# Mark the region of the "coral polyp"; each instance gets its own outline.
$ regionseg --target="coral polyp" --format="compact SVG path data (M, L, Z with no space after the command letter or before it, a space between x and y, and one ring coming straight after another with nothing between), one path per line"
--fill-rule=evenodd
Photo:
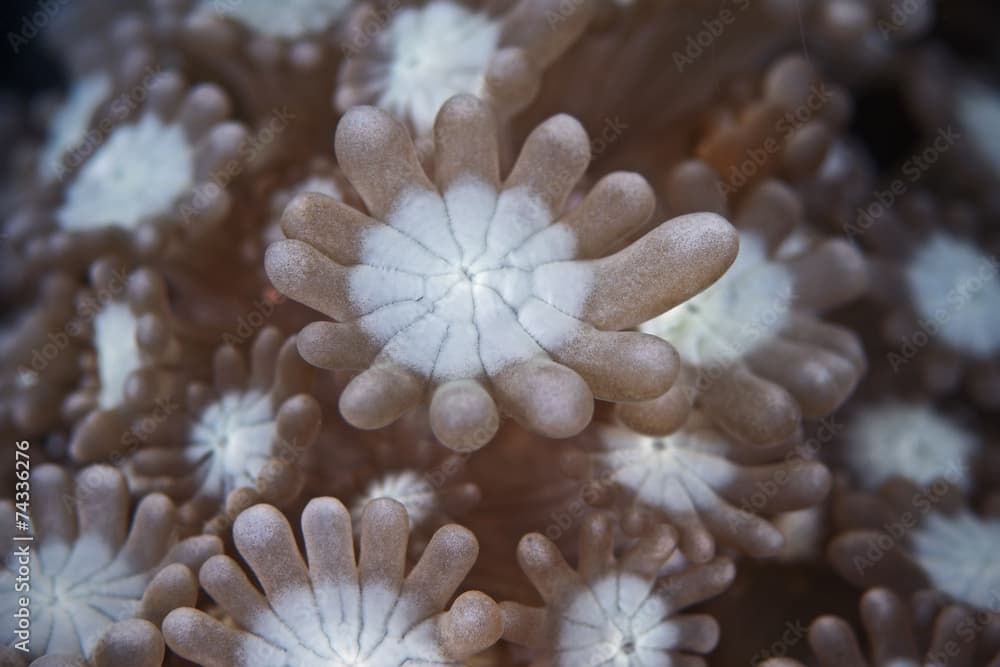
M429 400L432 429L443 443L463 452L483 446L494 434L500 410L551 438L574 436L590 422L594 397L612 401L651 398L667 390L678 369L672 347L645 334L623 331L689 297L718 277L733 259L738 241L727 221L713 214L693 214L667 221L620 251L604 257L606 248L646 222L653 206L651 188L635 174L612 174L601 180L577 208L563 216L565 202L589 162L588 138L578 123L565 115L549 119L530 134L511 172L501 180L495 123L491 111L475 98L458 96L445 103L437 117L434 183L429 179L403 126L380 110L359 106L345 115L337 131L337 159L346 176L364 200L371 217L327 197L307 193L289 204L282 224L288 239L269 246L265 265L278 290L338 321L310 325L300 335L300 350L307 361L323 368L366 368L346 388L339 401L346 420L361 428L380 428L424 400ZM626 280L624 273L632 266L644 267Z
M351 521L344 506L331 497L312 499L301 515L308 562L302 560L287 520L271 506L257 505L240 514L234 526L235 544L264 586L265 598L252 585L235 561L224 555L208 561L201 571L201 584L243 630L234 629L195 609L178 609L163 621L168 644L182 655L205 665L363 665L454 665L495 642L503 628L495 601L479 592L468 591L459 596L445 612L444 606L475 561L478 545L470 532L456 525L443 527L430 541L421 559L404 578L408 520L406 511L397 502L383 498L368 505L362 518L359 561L355 564Z

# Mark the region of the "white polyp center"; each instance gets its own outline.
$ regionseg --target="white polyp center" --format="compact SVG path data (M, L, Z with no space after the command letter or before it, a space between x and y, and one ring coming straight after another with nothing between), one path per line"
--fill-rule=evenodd
M407 510L411 529L419 525L437 510L438 506L435 489L422 474L412 471L405 471L396 473L388 473L371 481L361 496L354 502L351 510L352 518L356 526L359 526L364 509L369 501L379 498L390 498L402 504Z
M928 576L934 588L947 593L958 601L980 609L1000 611L1000 569L997 565L997 555L1000 551L1000 519L981 519L964 510L952 517L936 512L927 516L910 536L910 554Z
M114 564L117 554L111 546L97 539L82 537L73 545L56 539L45 541L31 551L30 603L31 627L30 657L35 658L45 654L89 658L102 634L115 622L136 617L143 593L156 571L138 572ZM12 583L0 593L0 607L13 609L17 594ZM12 557L8 564L11 572L18 572ZM59 563L58 567L45 567L48 560ZM4 571L0 568L0 582L4 582ZM4 637L5 644L12 645L8 637Z
M576 238L568 226L552 223L552 213L526 189L507 190L498 195L493 187L471 179L452 186L445 194L413 189L382 224L365 232L361 264L350 272L350 295L354 308L363 314L357 322L375 342L383 346L381 356L436 382L495 374L510 364L535 357L564 343L579 327L579 317L591 291L592 271L585 264L573 262Z
M854 475L864 488L875 488L894 476L905 478L919 485L926 485L938 479L945 479L965 490L971 484L969 462L977 447L976 437L938 413L926 404L888 403L860 410L848 426L845 459Z
M66 98L50 120L46 141L41 151L38 163L39 174L45 181L52 181L61 176L66 165L62 162L69 151L79 146L84 139L94 114L99 106L110 94L112 85L110 77L105 74L96 74L79 79L70 89Z
M200 483L199 493L222 500L231 492L242 487L255 487L258 475L265 464L275 456L276 448L281 446L277 439L277 428L270 394L257 390L227 392L217 401L207 406L190 430L188 450L188 459L197 464Z
M965 131L965 140L968 145L977 149L987 161L994 174L1000 177L1000 136L995 129L1000 126L1000 94L996 89L975 81L970 81L961 86L957 99L957 111L959 123Z
M110 410L122 404L128 377L142 366L142 357L136 338L138 323L128 304L111 301L98 312L94 319L94 344L97 355L97 367L100 384L98 404L101 409Z
M924 330L935 333L948 346L977 357L988 357L1000 351L1000 281L997 258L984 253L968 242L943 233L936 233L918 248L906 269L906 278L912 300Z
M793 297L793 277L788 269L769 258L764 240L755 234L743 232L740 236L740 248L735 262L721 278L697 296L642 325L639 330L661 337L675 346L684 362L697 366L729 363L745 355L761 344L775 338L786 323Z
M431 129L438 111L447 99L459 93L479 94L488 65L497 48L501 30L500 24L483 13L472 11L458 4L445 0L439 0L420 8L402 8L378 39L379 50L387 55L389 62L377 71L371 85L381 91L376 104L398 117L409 119L419 135L426 135Z
M279 3L272 0L202 0L197 11L198 15L233 19L255 32L275 38L291 39L324 31L336 22L345 12L351 4L350 0L283 0Z
M377 581L358 582L340 571L316 583L311 588L288 590L269 596L270 609L250 621L248 629L271 646L252 638L243 646L247 654L258 656L256 664L285 667L376 667L457 666L463 663L443 654L436 616L427 617L426 601L400 595L399 590Z
M86 231L111 226L133 229L144 221L169 213L177 199L194 185L194 147L189 142L181 125L164 124L154 113L146 113L138 122L117 127L105 142L83 166L67 190L65 202L55 215L62 229Z
M673 516L690 515L707 502L719 502L713 489L726 487L739 473L737 467L720 454L722 443L682 430L665 437L644 436L618 427L603 427L599 434L606 448L594 457L610 480L628 489L645 504Z
M664 665L665 653L676 647L681 635L671 620L668 606L662 598L653 591L653 583L632 574L618 572L603 576L577 592L566 607L560 610L553 665L557 667L641 667L651 665Z

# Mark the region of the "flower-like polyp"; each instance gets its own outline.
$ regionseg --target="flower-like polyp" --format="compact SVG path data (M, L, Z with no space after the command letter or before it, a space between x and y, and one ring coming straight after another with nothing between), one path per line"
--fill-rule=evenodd
M893 372L903 372L931 395L944 396L963 388L981 408L992 409L1000 405L1000 319L1000 237L993 230L991 213L983 214L964 197L954 197L938 186L933 189L908 193L894 210L897 215L886 215L863 236L864 227L855 225L850 231L873 248L872 263L883 279L873 284L872 294L887 314L882 323L883 335L892 348L886 357Z
M338 321L308 325L299 335L299 349L306 361L323 368L364 369L343 391L339 409L350 423L361 428L384 427L429 395L431 428L442 443L459 451L481 447L497 429L499 408L533 430L553 438L577 434L591 419L594 398L613 401L650 399L667 391L679 367L675 351L659 338L626 330L693 296L720 276L736 255L737 237L727 221L714 214L694 214L666 221L624 249L603 257L609 246L647 222L654 204L649 184L633 173L614 173L601 180L579 206L564 214L564 203L591 158L587 134L573 118L556 115L532 131L508 177L500 181L496 120L484 103L471 96L454 96L443 106L436 121L435 184L426 176L404 126L375 107L355 107L342 118L335 138L338 163L367 206L368 215L326 197L307 194L291 202L282 225L289 239L268 247L266 271L278 290Z
M246 137L246 129L238 122L227 120L231 110L227 95L217 86L206 83L189 87L177 72L166 72L153 77L146 89L146 101L139 112L109 127L103 142L95 148L69 178L53 216L58 229L42 240L44 248L39 254L50 261L68 261L100 250L130 252L152 255L164 252L172 243L196 240L230 211L229 170L219 171L236 157Z
M823 464L798 457L794 439L773 447L748 449L714 427L698 413L693 413L684 428L664 437L645 436L618 426L598 425L592 444L565 457L570 472L609 490L615 487L622 492L620 499L629 526L648 524L651 518L666 520L679 532L680 551L691 561L704 562L713 557L717 542L755 557L776 556L784 544L782 533L768 518L778 513L804 509L819 503L828 493L831 483L830 473ZM603 502L601 495L594 495L593 502Z
M997 255L996 238L966 238L940 231L925 238L915 249L904 269L904 278L912 310L906 324L904 344L930 332L930 348L925 355L927 383L932 392L943 393L951 389L965 375L970 393L977 402L990 409L999 405L996 393L1000 383L1000 262ZM910 359L898 351L907 351L901 344L890 360L897 368Z
M479 546L471 532L453 523L436 532L418 562L406 573L408 519L404 507L386 498L369 503L362 518L359 559L356 563L351 518L345 507L335 498L313 498L302 513L301 524L305 547L304 560L286 518L271 505L256 505L240 514L233 527L236 547L264 590L259 592L236 562L225 555L208 560L200 572L201 585L232 619L229 625L194 609L177 609L164 620L164 635L172 651L205 667L314 667L368 665L380 667L399 667L464 664L462 660L496 643L503 629L499 608L491 598L477 591L464 592L445 610L448 602L476 560Z
M260 500L278 503L290 502L298 495L304 481L301 470L305 450L313 444L320 428L321 411L317 400L310 395L311 370L297 354L294 337L285 339L276 329L269 327L261 331L252 344L250 368L233 345L219 346L213 360L214 387L194 382L188 389L186 413L156 431L152 445L141 449L130 459L132 492L162 490L180 503L179 513L184 525L201 529L201 522L212 519L205 528L211 532L225 532L239 511Z
M504 639L535 650L533 665L551 667L576 667L662 665L705 666L700 654L710 653L718 641L719 629L714 619L704 614L680 614L685 608L720 594L730 585L735 573L733 563L724 557L705 564L684 566L661 578L660 571L675 552L676 534L667 524L654 525L617 560L615 556L615 526L606 514L596 513L587 517L581 530L578 568L572 570L554 543L539 533L524 535L518 547L517 560L546 605L538 608L507 601L500 604L504 619Z
M917 247L905 270L905 278L916 314L923 321L940 322L938 335L946 346L979 359L988 359L1000 353L1000 333L997 326L1000 307L1000 281L997 258L982 250L973 239L965 239L946 233L938 233L929 237Z
M840 532L830 545L828 551L830 559L838 573L853 584L861 587L884 586L906 595L932 586L959 603L975 609L997 609L1000 586L1000 571L995 562L1000 544L1000 519L994 514L977 514L964 505L959 493L945 478L936 481L925 489L898 478L886 483L875 492L847 494L835 504L835 514Z
M89 335L93 347L84 353L80 365L84 372L79 387L64 401L63 412L67 420L77 423L70 440L70 455L76 461L96 461L140 440L130 435L132 424L154 407L159 400L166 410L177 387L174 371L181 357L181 344L174 333L164 282L155 271L143 267L127 275L124 263L102 258L92 265L90 273L91 287L78 297L75 335Z
M430 431L426 413L414 412L387 428L371 432L352 431L360 447L370 458L366 465L355 471L355 481L348 504L356 529L368 503L379 498L389 498L403 504L410 520L409 546L411 555L418 556L434 531L446 524L456 522L479 503L481 495L478 485L470 479L465 467L466 457L441 447Z
M928 485L939 479L948 478L951 483L967 492L973 482L973 475L969 465L981 446L978 436L943 412L926 403L888 401L875 404L861 406L851 417L845 436L843 459L862 488L873 489L893 477L899 476L919 485Z
M922 593L914 596L910 604L888 589L876 588L867 591L860 600L860 613L870 647L867 658L855 630L844 620L836 616L823 616L813 621L809 627L808 640L819 667L882 667L939 666L970 667L975 664L996 667L1000 662L1000 654L990 644L990 627L995 625L994 612L972 612L958 605L944 606L935 594ZM803 667L800 662L782 657L763 662L761 667Z
M454 94L476 94L488 102L503 119L527 106L539 91L543 72L581 36L590 21L595 3L591 0L578 0L568 7L558 0L519 0L498 14L451 0L432 0L422 6L406 6L391 14L365 2L352 18L347 31L346 48L355 52L342 63L335 103L342 112L359 104L372 104L397 116L420 138L430 136L438 109ZM371 25L384 28L372 35Z
M634 429L653 434L667 434L680 425L692 405L702 410L726 431L743 440L758 444L776 443L792 435L802 419L827 416L848 397L868 366L858 337L848 329L822 321L822 314L859 296L867 288L868 270L863 255L846 241L832 238L803 238L792 234L803 222L802 205L791 188L778 180L767 180L753 187L738 203L733 221L741 235L737 261L720 280L696 297L641 325L639 329L662 337L678 348L684 367L678 382L665 394L651 401L619 405L618 418ZM684 212L696 209L725 211L726 205L716 187L720 177L705 163L693 160L679 164L668 178L668 200L673 210Z
M7 620L23 604L18 598L28 594L15 591L15 578L24 575L25 560L30 564L30 658L49 656L44 664L75 665L82 663L104 667L161 667L165 646L158 628L165 615L174 608L195 604L198 588L194 573L209 557L222 553L222 543L215 537L199 536L177 541L175 508L167 498L157 493L140 500L129 527L129 499L125 479L115 468L94 465L78 473L74 482L63 468L48 463L32 470L30 524L34 541L12 543L23 545L30 557L19 559L19 550L12 550L0 572L0 605ZM13 502L6 500L0 503L3 514L3 535L9 543L12 536L28 534L20 525L15 531ZM13 625L7 625L12 634L3 638L4 645L13 646Z

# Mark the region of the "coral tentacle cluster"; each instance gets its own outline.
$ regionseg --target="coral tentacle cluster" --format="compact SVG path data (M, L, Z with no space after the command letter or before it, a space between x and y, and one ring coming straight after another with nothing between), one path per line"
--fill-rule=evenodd
M478 546L472 533L454 524L441 528L429 542L420 560L404 577L408 522L406 510L393 500L381 499L367 505L362 519L359 560L355 562L351 519L344 505L332 498L312 499L301 515L306 552L304 561L286 519L273 506L257 505L241 514L233 528L237 548L265 590L262 596L237 563L226 555L210 559L201 570L201 585L232 617L238 628L229 627L201 611L178 608L163 621L166 640L177 653L202 665L268 666L329 665L453 665L495 642L503 628L496 602L474 590L461 594L446 611L445 605L477 558Z
M511 172L501 180L495 124L490 111L477 99L463 95L447 101L437 116L434 181L426 174L403 126L377 108L355 107L340 121L336 141L338 163L369 209L366 214L321 195L305 193L286 208L282 227L288 239L268 247L267 273L279 290L336 320L309 325L300 335L300 350L307 361L321 367L364 369L343 392L339 404L346 419L359 428L383 427L420 402L429 400L431 424L441 442L461 452L479 448L494 435L500 410L550 438L575 435L590 422L594 397L612 401L650 399L666 391L677 371L677 355L670 346L642 333L623 331L683 301L715 280L733 260L738 240L727 222L715 214L692 214L668 220L621 250L606 256L607 248L647 222L654 201L649 186L637 175L617 172L602 179L577 207L564 214L565 202L590 161L589 142L580 124L565 115L549 119L529 135Z

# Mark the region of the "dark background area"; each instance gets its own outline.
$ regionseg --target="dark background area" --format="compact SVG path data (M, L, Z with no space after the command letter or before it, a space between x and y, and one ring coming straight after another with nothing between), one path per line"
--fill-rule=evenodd
M10 33L20 35L23 28L23 20L37 11L42 11L42 1L38 0L0 0L0 22L2 41L0 45L0 89L10 92L31 93L61 84L61 74L58 65L46 54L42 37L36 37L21 45L16 54L11 44ZM59 0L47 0L57 7L62 7Z

